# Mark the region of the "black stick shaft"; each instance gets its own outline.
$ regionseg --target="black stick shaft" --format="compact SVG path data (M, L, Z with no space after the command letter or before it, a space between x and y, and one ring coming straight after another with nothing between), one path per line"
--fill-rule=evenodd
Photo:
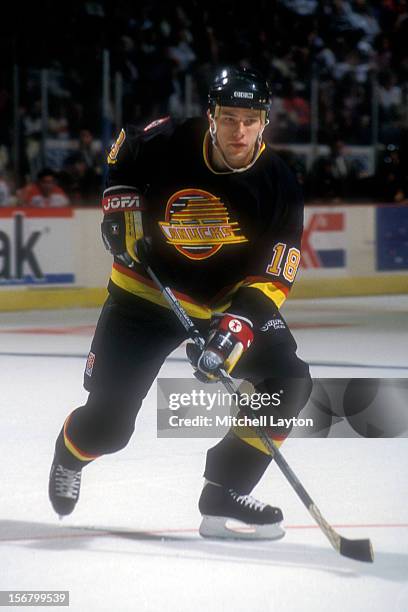
M163 295L182 324L192 340L196 343L199 348L203 348L205 343L196 327L169 287L165 287L155 273L148 264L144 264L147 272L160 289ZM256 432L274 458L276 462L304 504L308 509L314 503L295 474L288 464L275 444L269 437L263 429L256 427ZM228 374L222 371L221 381L229 392L236 395L239 399L239 393Z
M357 560L372 562L374 558L370 540L348 540L337 533L324 518L314 502L274 442L261 427L253 427L256 433L265 445L281 471L335 550L341 554ZM206 345L199 331L169 287L164 286L147 262L142 262L146 270L161 292L194 343L201 349ZM237 394L238 400L240 395L228 373L222 370L220 380L230 394ZM253 416L249 408L247 416Z

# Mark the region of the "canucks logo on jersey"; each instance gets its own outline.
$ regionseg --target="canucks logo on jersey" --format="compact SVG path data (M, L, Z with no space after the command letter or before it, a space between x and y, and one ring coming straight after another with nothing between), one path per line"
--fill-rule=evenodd
M242 234L237 222L230 221L230 216L224 203L216 196L204 190L191 188L178 191L171 196L167 203L164 222L158 223L169 244L173 245L179 252L191 259L207 259L219 251L224 245L248 242L247 238Z

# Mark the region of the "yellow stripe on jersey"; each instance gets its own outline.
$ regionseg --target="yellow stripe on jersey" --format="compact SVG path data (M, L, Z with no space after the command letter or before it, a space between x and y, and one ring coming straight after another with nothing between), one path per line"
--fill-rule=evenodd
M249 277L242 286L259 289L267 297L273 301L277 308L280 308L285 301L290 290L281 283L259 280L251 281Z
M169 309L170 307L160 291L155 287L153 282L115 263L112 269L111 277L111 281L120 288L132 294ZM196 303L187 295L174 291L175 295L183 307L190 316L201 319L210 319L212 315L212 309L208 306Z

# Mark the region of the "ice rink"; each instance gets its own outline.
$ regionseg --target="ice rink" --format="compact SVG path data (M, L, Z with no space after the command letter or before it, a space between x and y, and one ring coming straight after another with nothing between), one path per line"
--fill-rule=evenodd
M158 439L156 431L156 389L152 388L139 415L135 434L125 450L92 463L84 472L81 499L73 515L61 522L53 512L47 497L48 474L56 437L67 414L86 400L82 386L82 373L98 312L93 310L0 313L1 447L0 590L69 590L72 612L124 611L213 612L379 612L408 610L408 439L288 439L282 452L326 518L343 535L350 538L370 537L376 553L374 564L359 563L337 555L278 470L273 465L253 494L260 499L283 508L287 536L278 542L205 541L197 533L200 517L196 504L201 490L206 449L216 441L207 439ZM351 298L288 302L283 311L299 344L299 355L310 363L313 377L367 377L408 378L408 295L371 298ZM190 369L181 346L167 361L159 375L163 377L189 377Z

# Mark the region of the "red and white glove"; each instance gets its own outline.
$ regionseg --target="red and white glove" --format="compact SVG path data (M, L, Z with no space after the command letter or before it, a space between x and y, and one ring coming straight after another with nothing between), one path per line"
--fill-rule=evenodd
M242 355L250 346L253 340L253 324L249 319L236 315L228 313L221 313L213 316L210 327L207 340L204 348L201 352L195 344L187 344L186 350L188 358L196 369L195 375L200 380L207 382L216 382L219 378L221 368L230 373Z

